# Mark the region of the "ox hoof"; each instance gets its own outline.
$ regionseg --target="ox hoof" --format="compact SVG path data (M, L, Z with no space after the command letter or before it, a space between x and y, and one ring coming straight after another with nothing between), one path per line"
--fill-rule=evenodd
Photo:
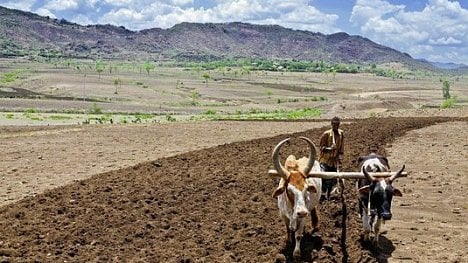
M365 242L369 242L370 240L370 235L367 233L366 232L363 236L363 241Z

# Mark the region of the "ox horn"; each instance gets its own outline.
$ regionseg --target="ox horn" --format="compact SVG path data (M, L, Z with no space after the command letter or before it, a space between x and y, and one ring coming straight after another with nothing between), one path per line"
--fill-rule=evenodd
M395 174L389 178L389 182L391 183L396 179L401 176L402 173L405 168L405 165L403 165L401 169Z
M301 139L307 142L309 146L310 150L309 159L307 164L303 171L305 176L307 176L313 167L316 157L316 149L315 145L309 138L305 137L298 137Z
M367 180L369 180L371 182L375 181L375 178L371 175L364 169L362 169L362 171Z
M279 157L279 151L283 144L290 140L290 138L286 138L277 144L274 149L272 155L273 164L275 169L281 177L283 177L286 181L290 173L288 172L280 162Z

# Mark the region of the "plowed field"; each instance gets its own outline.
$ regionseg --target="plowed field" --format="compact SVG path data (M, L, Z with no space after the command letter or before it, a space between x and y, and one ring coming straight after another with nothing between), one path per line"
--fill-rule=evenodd
M271 150L281 139L288 137L307 136L316 142L325 128L321 127L301 132L230 143L183 153L100 174L46 191L0 207L0 259L7 262L258 262L293 261L291 248L285 242L285 229L278 216L276 201L270 196L278 182L268 177L267 172L271 167ZM307 234L303 240L302 262L398 262L417 262L431 257L413 257L413 253L430 253L425 247L413 246L412 253L402 254L405 245L411 246L408 236L414 227L419 241L424 241L424 235L430 236L441 229L426 228L422 225L412 226L411 215L423 211L394 211L394 220L409 219L396 225L384 225L380 246L374 247L361 241L361 224L357 214L356 192L353 183L346 183L345 207L338 198L320 205L321 225L318 235ZM466 127L466 118L429 117L425 118L375 118L350 121L342 124L346 139L346 152L342 170L357 171L355 159L373 150L387 156L387 149L409 131L431 126L448 124ZM416 205L416 209L423 209L424 198L405 201L405 195L432 195L438 192L437 184L420 193L415 190L421 184L432 184L430 178L412 177L412 175L423 176L414 169L433 171L443 169L445 174L451 174L451 158L439 158L443 164L411 158L417 148L408 142L406 151L392 152L389 164L395 169L405 161L409 177L398 179L395 185L404 187L402 199L394 206L403 207ZM453 209L447 216L453 219L441 223L452 229L466 221L466 166L457 166L461 188L443 188L444 192L459 193L464 199L454 200ZM447 236L456 247L446 262L466 262L466 236L462 233L466 228ZM458 136L449 143L441 143L441 147L455 147L460 150L462 161L467 155L467 129L462 128L455 135L448 132L443 136ZM293 153L297 156L307 155L307 150L302 141L295 140L283 148L283 156ZM427 142L433 140L438 133L421 138ZM186 141L201 140L202 132ZM438 213L443 213L445 208L430 207ZM422 246L431 246L428 239ZM392 260L394 254L403 255Z

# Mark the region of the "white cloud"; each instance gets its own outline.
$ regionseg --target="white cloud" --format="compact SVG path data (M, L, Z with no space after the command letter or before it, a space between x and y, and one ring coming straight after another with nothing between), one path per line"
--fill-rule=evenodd
M219 20L228 21L247 21L252 23L267 24L276 24L290 28L314 31L319 31L323 33L333 33L340 30L335 26L338 19L338 15L332 14L327 14L320 11L314 7L308 5L308 1L289 1L273 0L269 1L253 0L249 1L245 0L239 0L235 1L228 1L216 7L214 11L220 16Z
M447 45L460 44L463 42L460 40L456 39L452 37L444 38L446 37L440 37L442 38L434 39L429 39L428 43L435 45Z
M131 4L132 4L133 0L104 0L104 2L110 5L115 6L127 6Z
M106 14L100 18L98 22L101 24L123 25L135 23L137 24L144 20L145 17L139 12L126 8L119 8L121 9L114 10Z
M336 27L336 23L339 17L337 15L324 13L313 7L308 5L308 1L280 0L273 0L269 1L259 0L236 0L232 1L222 0L215 1L216 4L210 8L195 8L193 5L193 0L175 0L149 1L145 0L136 2L128 0L104 0L115 8L107 14L103 14L99 22L104 23L123 25L129 29L138 30L155 27L164 28L168 28L182 22L195 22L204 23L211 22L215 23L222 22L235 22L240 21L258 24L276 24L290 28L331 33L341 31ZM119 7L125 4L125 8Z
M40 8L36 10L36 13L42 16L47 16L51 18L56 18L56 16L51 12L47 9L43 8Z
M193 0L172 0L171 3L176 6L186 6L192 4L193 4Z
M89 17L81 14L76 16L75 16L69 21L82 25L91 25L96 23L90 19Z
M94 8L95 6L100 0L85 0L85 4L90 7Z
M78 8L78 4L76 0L51 0L53 1L49 1L45 6L44 4L44 8L52 10L60 11L65 10L76 9Z
M468 61L468 56L459 49L454 48L449 51L449 47L463 47L468 48L468 10L462 8L458 2L452 2L448 0L429 0L426 6L423 10L410 12L405 10L405 6L401 5L393 5L386 1L382 0L357 0L352 12L350 21L359 26L362 33L377 42L397 49L409 53L415 58L429 56L428 52L444 53L447 57L450 55L455 58L461 59L463 57L464 61ZM441 48L433 48L429 51L427 46L438 46ZM453 53L459 53L454 57Z
M28 0L19 0L17 1L10 1L2 2L1 5L8 8L13 9L15 9L27 11L31 11L32 5L34 4L32 1Z
M391 15L399 12L404 9L405 5L393 5L385 1L377 0L357 0L355 5L352 10L350 21L356 24L361 25L366 25L370 20L374 20L377 18L381 18L387 15Z

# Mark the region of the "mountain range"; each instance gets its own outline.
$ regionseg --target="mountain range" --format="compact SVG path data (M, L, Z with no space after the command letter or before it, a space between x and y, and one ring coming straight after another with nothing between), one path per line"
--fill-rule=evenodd
M155 28L138 31L132 31L125 28L111 25L92 25L84 26L61 19L50 18L27 12L0 7L0 56L24 56L33 52L59 54L66 57L83 58L132 59L168 59L202 61L229 58L253 58L306 60L323 61L334 63L377 64L395 62L400 63L412 69L423 69L434 70L435 66L428 61L413 59L410 55L376 43L366 38L341 32L327 35L321 33L289 29L276 25L257 25L238 22L224 23L180 23L168 29Z

